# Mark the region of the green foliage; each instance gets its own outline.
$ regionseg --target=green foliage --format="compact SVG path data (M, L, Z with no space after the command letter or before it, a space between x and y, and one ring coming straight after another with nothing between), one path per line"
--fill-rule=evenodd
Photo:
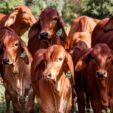
M105 18L106 16L113 15L113 0L87 0L86 3L86 4L83 8L82 14L88 15L92 17L101 18Z
M48 7L52 7L58 10L58 11L61 15L65 1L64 3L64 0L56 0L58 1L54 0L32 0L32 3L29 5L33 14L36 16L40 14L40 13L43 9Z
M0 12L3 13L7 14L11 12L11 10L15 8L15 6L19 5L20 4L24 4L24 0L3 0L1 1L0 2Z
M40 16L41 11L45 8L49 7L53 7L57 9L60 14L63 18L66 23L70 24L71 21L76 17L80 15L86 15L97 18L103 18L109 15L113 15L113 0L0 0L0 12L5 13L6 13L6 14L11 12L14 7L20 4L26 4L31 10L33 14L37 19L39 14Z
M66 0L65 3L64 7L62 11L62 17L63 17L65 22L68 23L70 23L73 19L74 18L81 14L82 4L83 4L82 1L78 0L73 0L69 1L71 0Z

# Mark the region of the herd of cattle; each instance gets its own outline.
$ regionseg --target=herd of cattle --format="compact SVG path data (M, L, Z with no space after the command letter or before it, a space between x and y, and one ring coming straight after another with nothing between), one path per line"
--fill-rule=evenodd
M5 88L6 109L6 113L10 113L10 100L12 102L14 113L24 113L21 105L22 105L20 100L25 97L28 97L27 105L27 109L28 113L34 113L34 98L37 97L39 101L40 107L40 113L67 113L76 112L75 105L74 98L77 97L78 111L80 113L85 113L87 109L92 108L95 113L101 113L104 111L113 113L113 50L113 17L109 17L102 20L95 19L87 16L81 16L74 19L73 21L68 36L66 33L64 28L64 24L63 20L56 10L50 7L43 10L39 16L37 21L34 17L30 11L27 7L23 5L19 5L8 15L0 14L0 72ZM20 37L30 28L28 35L28 47ZM26 54L23 56L24 52Z

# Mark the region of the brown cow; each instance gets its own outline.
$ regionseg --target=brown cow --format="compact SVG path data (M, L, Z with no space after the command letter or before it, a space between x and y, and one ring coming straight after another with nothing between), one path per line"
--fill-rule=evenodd
M72 57L74 63L74 67L81 56L82 57L89 49L86 41L86 44L85 41L80 40L77 42L75 41L72 45L71 43L70 50L69 51ZM73 111L76 111L76 99L77 99L77 103L80 104L81 104L79 98L76 98L77 97L80 95L81 87L80 83L82 83L80 81L81 77L80 73L78 74L75 70L74 75L75 73L74 79L75 77L75 85L73 91L73 105L72 103L73 106L72 107ZM90 105L88 95L86 95L87 99L86 97L86 109L87 111L90 110ZM85 105L85 103L82 103L82 105Z
M36 51L37 50L41 48L46 48L51 45L56 44L63 44L64 41L66 37L66 33L64 28L64 24L62 18L61 18L56 10L52 8L47 8L45 9L44 9L40 15L38 20L31 28L29 32L29 38L28 47L30 51L32 54L33 56Z
M108 44L111 49L113 50L113 42L112 44L113 40L113 35L112 37L113 31L113 26L112 28L113 24L113 17L109 17L111 18L106 18L100 21L95 28L92 34L92 46L94 46L98 43L104 43Z
M113 71L112 73L113 67L112 63L113 61L113 55L111 49L105 44L98 44L84 54L78 61L75 67L75 70L80 72L78 72L79 76L81 73L81 78L79 78L79 84L81 88L82 89L77 90L79 94L78 98L79 98L80 103L79 104L79 112L82 113L84 112L84 104L82 103L85 103L84 91L87 92L90 97L91 104L94 111L94 113L101 113L102 110L106 110L107 111L109 107L111 111L111 113L113 113L113 78Z
M92 17L85 16L81 16L76 18L75 18L72 22L70 30L65 44L65 48L67 48L68 50L69 46L70 40L75 32L85 32L92 33L93 30L96 25L100 20L91 18Z
M69 48L74 48L72 47L77 45L75 44L80 41L83 41L90 49L91 47L91 34L87 32L75 32L72 36L70 40Z
M15 113L23 113L23 109L21 105L21 99L25 99L27 95L28 97L28 113L33 113L34 109L34 95L33 90L31 86L31 74L30 69L31 67L32 57L28 50L26 45L24 43L11 28L7 27L5 27L0 30L0 35L1 39L0 42L1 48L3 52L2 54L3 54L2 60L3 64L3 68L4 76L3 75L4 81L5 89L6 107L7 105L6 113L10 113L10 101L12 101L14 112ZM21 57L20 57L22 49L24 50L28 59L28 61L29 62L25 63L23 58Z
M16 33L20 36L22 36L28 29L28 28L32 26L36 21L34 17L27 6L23 5L20 5L16 7L13 11L14 12L12 12L8 15L6 15L0 14L0 26L8 26L12 28L14 30L15 30Z
M70 113L72 104L72 85L74 85L74 76L73 63L71 57L61 45L53 45L46 49L41 49L37 51L34 57L34 59L32 63L32 82L33 88L37 96L38 95L40 99L40 113ZM66 71L67 71L70 70L71 74L70 78L67 78L66 75ZM68 69L68 70L65 69L69 68Z

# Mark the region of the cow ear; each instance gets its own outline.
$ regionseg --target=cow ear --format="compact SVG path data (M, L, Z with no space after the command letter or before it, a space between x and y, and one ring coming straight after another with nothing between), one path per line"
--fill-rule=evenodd
M89 63L93 58L93 57L90 52L84 59L85 63L88 64L89 64Z
M25 41L20 40L20 46L25 52L28 60L27 61L29 65L32 61L33 60L31 55L25 43L23 42Z
M60 15L58 13L58 31L61 30L61 32L62 32L60 36L61 40L63 40L64 41L67 36L67 35L64 28L64 23Z
M40 65L43 60L44 62L44 54L46 51L46 49L42 49L38 50L35 54L33 58L33 63L32 61L31 68L32 72L35 72L33 71L37 68L36 67Z
M83 59L83 57L81 57L77 62L75 66L75 71L77 72L83 69L86 65L86 64Z
M75 71L79 71L83 69L86 65L88 65L93 58L91 54L91 50L87 52L83 55L83 56L79 58L75 66Z
M14 25L14 23L16 19L16 15L12 16L10 16L6 21L4 24L4 26L11 26L13 23Z
M104 25L103 30L105 32L107 32L113 30L113 16L111 17L110 18L106 24Z
M35 37L38 37L41 27L40 26L40 19L34 24L33 25L30 30L28 34L29 40L31 40Z
M74 78L74 66L71 55L67 52L66 53L66 66L65 64L64 68L66 75L67 76L69 77L73 86L74 86L75 83ZM68 75L69 75L70 76L68 76Z
M18 12L18 10L14 10L11 14L10 13L7 19L4 24L4 26L11 26L13 24L15 24L13 23L17 20L16 19Z

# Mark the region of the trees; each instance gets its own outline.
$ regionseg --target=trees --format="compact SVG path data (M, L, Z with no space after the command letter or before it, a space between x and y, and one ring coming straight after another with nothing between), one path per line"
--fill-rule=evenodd
M24 4L24 0L1 0L0 3L0 13L4 13L7 14L11 12L11 10L15 8L15 6L19 5L20 4Z
M112 15L113 13L113 0L0 0L0 12L5 13L10 13L10 12L16 5L21 4L25 4L29 7L30 7L31 10L34 15L34 16L38 17L38 16L43 9L47 7L53 7L57 9L61 16L63 16L63 18L66 23L70 23L74 17L75 18L77 16L82 15L86 15L97 18L103 18L109 15Z
M87 3L85 4L87 5L83 6L82 14L88 15L92 17L101 18L101 19L107 17L105 16L113 15L113 0L83 0Z

